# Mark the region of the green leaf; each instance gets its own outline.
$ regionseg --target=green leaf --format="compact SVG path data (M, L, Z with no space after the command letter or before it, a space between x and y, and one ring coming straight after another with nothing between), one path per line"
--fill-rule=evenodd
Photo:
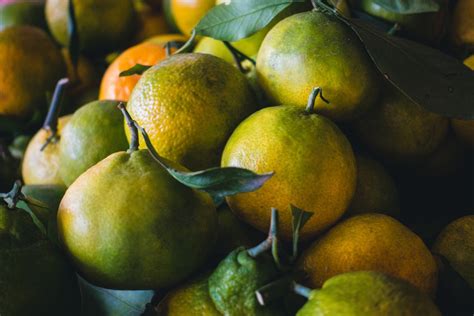
M47 231L45 227L41 221L38 218L35 213L34 213L26 202L22 200L21 200L16 203L16 207L25 211L31 216L32 220L37 227L41 232L43 234L46 236L48 235Z
M378 5L384 9L390 12L401 14L415 14L431 12L435 12L439 11L440 7L439 3L434 0L372 0L373 3Z
M306 1L304 0L233 0L228 5L222 4L217 6L210 10L200 21L195 28L197 34L225 41L236 41L240 39L248 37L262 29L270 23L275 17L292 3L301 3Z
M149 65L136 64L136 65L132 67L127 70L123 71L119 74L119 77L122 77L136 75L141 75L147 70L153 66Z
M292 251L293 249L292 256L292 261L296 260L298 253L299 232L307 222L314 214L313 212L308 212L297 207L292 204L290 204L292 215L292 224L293 238Z
M406 39L390 36L377 29L368 22L356 19L347 20L340 17L349 24L363 42L370 56L383 76L414 102L428 110L448 117L466 119L474 119L474 72L468 68L460 61L437 50Z
M78 276L82 297L82 315L95 316L119 316L142 315L146 308L146 305L152 301L155 292L151 290L115 290L107 289L95 286L89 283L82 278Z
M247 192L251 192L260 188L266 181L272 177L273 172L262 174L258 174L246 169L234 167L214 168L193 172L180 171L173 168L155 150L145 130L135 122L135 126L139 129L144 139L148 149L153 158L164 168L168 171L168 173L181 183L191 188L204 191L210 194L216 204L220 204L226 196Z
M68 5L68 16L67 29L69 38L68 49L74 71L77 72L77 67L80 51L80 42L75 13L75 9L74 5L73 0L69 0Z

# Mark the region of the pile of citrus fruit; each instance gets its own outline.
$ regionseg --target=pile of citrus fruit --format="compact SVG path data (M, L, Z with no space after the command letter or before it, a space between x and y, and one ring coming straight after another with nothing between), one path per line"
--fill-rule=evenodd
M187 315L191 316L328 315L473 315L474 307L474 0L280 0L0 0L0 193L0 252L0 316L49 315ZM408 88L400 74L421 75L415 64L434 66ZM447 85L443 91L433 91L434 83Z

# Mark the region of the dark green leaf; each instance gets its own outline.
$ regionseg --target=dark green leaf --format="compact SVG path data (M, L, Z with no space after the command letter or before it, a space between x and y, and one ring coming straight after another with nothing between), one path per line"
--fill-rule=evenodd
M233 1L228 5L222 4L217 6L212 9L203 17L195 28L197 34L206 36L225 41L236 41L240 39L248 37L268 25L277 15L291 4L299 2L300 4L306 0L240 0L238 1Z
M82 297L82 314L90 316L129 316L134 315L139 316L144 312L147 304L151 302L155 292L151 290L114 290L102 288L93 285L84 280L83 278L79 277L79 281Z
M390 12L402 14L416 14L430 12L436 12L440 10L440 5L434 0L372 0L373 3L378 5L384 9Z
M374 27L368 22L356 19L347 20L340 17L344 21L349 24L363 42L370 56L379 70L388 80L411 100L430 111L449 117L467 119L474 119L474 72L464 65L460 61L437 50L412 41L387 35Z
M140 131L153 158L164 168L168 171L168 173L181 183L189 187L209 193L217 204L221 203L224 197L241 193L254 191L260 188L266 181L272 177L273 172L259 175L249 170L235 167L215 168L193 172L180 171L173 168L156 152L145 130L136 123L134 124Z
M38 218L35 213L34 213L26 202L22 200L21 200L16 203L16 207L25 211L31 216L32 220L39 230L46 236L48 235L47 231L44 225Z
M68 48L69 53L73 67L75 72L77 72L77 66L79 57L80 49L79 33L78 32L75 13L75 8L73 2L73 0L69 0L68 5L68 22L67 27L69 39Z
M298 253L299 232L307 222L314 214L313 212L308 212L301 209L297 207L292 204L290 204L290 206L292 214L292 220L293 242L293 249L292 260L296 260Z
M141 75L147 70L153 66L138 64L136 64L136 65L127 70L121 72L119 75L121 77L136 75Z

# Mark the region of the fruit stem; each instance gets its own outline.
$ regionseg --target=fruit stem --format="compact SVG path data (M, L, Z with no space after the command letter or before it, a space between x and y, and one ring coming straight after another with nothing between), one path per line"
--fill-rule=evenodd
M233 58L236 65L240 72L245 74L245 70L242 65L242 62L246 60L250 61L254 66L256 65L256 61L251 58L243 53L237 49L227 41L222 41L231 54Z
M292 238L292 255L289 261L292 263L296 261L298 254L298 246L300 231L306 223L314 214L313 212L308 212L301 209L297 207L290 203L290 207L292 212L292 227L293 231Z
M57 142L59 138L57 134L58 126L58 119L61 107L62 100L66 87L69 85L70 81L68 78L61 78L57 83L54 92L47 115L42 127L45 130L50 132L51 134L46 140L40 149L42 152L51 142Z
M336 9L325 3L324 2L323 0L311 0L311 3L315 11L322 11L326 13L333 14L339 16L340 16L337 11Z
M127 125L129 129L131 136L130 144L127 153L131 153L138 150L139 144L139 140L138 129L137 129L135 121L132 119L130 115L126 109L124 102L120 102L117 106L121 111L125 119Z
M391 36L395 35L395 33L401 30L401 25L399 23L395 23L387 32L387 35Z
M271 208L271 221L268 236L265 240L256 246L247 250L249 256L255 258L268 250L272 249L272 255L276 251L277 241L277 236L278 216L278 212L276 208Z
M319 95L322 100L326 103L329 104L329 101L323 97L322 92L322 88L318 87L314 87L316 88L313 88L308 100L306 108L306 112L309 114L313 114L314 112L314 108L316 99L318 95Z
M306 287L302 285L295 282L293 282L291 286L293 292L299 295L309 299L312 289Z
M282 278L268 284L262 287L255 292L256 297L259 304L263 306L267 305L271 302L283 297L287 296L288 292L291 291L293 283L294 283L291 277L287 276Z
M194 44L195 39L196 37L196 33L195 29L193 29L191 35L191 36L187 42L173 54L178 54L185 53L189 52Z
M5 193L0 193L0 198L2 198L7 205L9 209L11 209L15 208L18 202L23 196L22 192L21 194L21 189L22 185L20 180L16 180L14 184L12 189L9 192Z
M171 43L173 42L167 42L165 45L165 50L166 58L168 58L171 54Z

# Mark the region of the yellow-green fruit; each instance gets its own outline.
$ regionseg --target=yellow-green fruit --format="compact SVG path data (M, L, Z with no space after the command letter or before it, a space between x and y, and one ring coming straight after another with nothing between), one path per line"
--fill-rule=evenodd
M464 60L464 64L470 68L470 69L474 70L474 55L472 55L470 56Z
M445 139L447 135L449 124L449 119L435 113L429 112L419 105L413 102L395 88L387 86L383 97L378 106L371 110L359 120L354 123L354 129L360 140L368 146L374 153L382 157L387 161L393 163L401 163L412 164L420 161L429 156Z
M278 209L280 221L279 227L282 238L291 239L292 233L291 204L308 211L314 212L314 216L306 223L300 234L302 239L309 239L335 223L343 215L350 203L356 187L356 167L351 145L336 125L328 119L317 114L307 112L302 108L294 106L278 106L263 109L253 114L239 125L226 144L221 163L222 167L240 167L249 169L257 173L275 172L272 178L266 182L262 188L254 192L227 197L228 204L238 217L263 232L268 231L272 206Z
M167 294L157 307L158 313L159 316L181 316L185 315L190 316L218 316L222 315L216 308L209 294L208 279L208 275L198 277L198 278L181 286Z
M134 120L147 131L153 145L161 155L169 159L180 163L193 170L211 167L218 165L222 150L228 138L237 125L257 108L254 94L244 75L223 60L211 55L194 53L175 55L161 62L144 73L133 90L128 103L127 108ZM141 146L145 147L143 141Z
M70 186L60 204L58 216L58 227L60 240L77 268L88 281L102 287L118 289L155 289L173 286L189 276L205 262L214 245L217 220L215 207L207 194L188 188L175 180L152 157L146 149L129 153L123 152L114 153L85 172ZM181 166L170 162L175 169L184 170Z
M356 155L357 171L357 184L355 193L346 215L350 216L365 213L380 213L395 216L399 214L400 210L400 205L398 191L392 178L381 164L375 160L361 155Z
M25 184L37 184L60 185L65 186L59 174L59 138L57 142L51 142L43 149L42 149L47 140L51 135L50 131L41 128L30 141L24 155L22 163L22 176ZM62 130L69 120L71 115L59 118L58 123L58 136L61 137Z
M392 316L415 316L419 315L432 316L441 316L441 313L431 299L425 294L421 292L410 284L400 279L391 277L380 273L368 271L362 271L342 274L331 278L325 282L322 289L311 290L309 300L299 312L298 310L297 316L331 315L346 316L354 316L358 315L373 316L379 316L383 315Z
M59 144L59 174L65 185L70 186L83 172L111 154L127 148L127 142L123 128L123 116L117 108L119 101L94 101L83 106L73 114L68 123L63 129L61 135L61 140Z
M421 239L406 227L396 220L386 215L371 213L352 217L338 224L327 233L317 240L307 249L303 253L299 260L298 267L305 272L308 277L305 281L310 287L321 287L325 281L336 275L353 271L376 271L406 280L423 292L434 295L437 283L438 271L436 263L432 255Z
M47 92L52 92L57 81L66 74L66 68L59 49L55 45L51 38L43 30L29 26L12 26L0 32L0 118L25 118L31 115L36 110L42 109L45 105Z
M75 0L73 1L81 51L92 54L99 53L107 53L121 47L133 35L135 26L135 11L131 0ZM67 47L69 42L68 23L68 0L47 0L46 5L46 17L50 30L54 37L62 46Z
M324 97L331 103L326 103L322 100L317 101L315 107L316 111L335 120L350 120L356 118L374 104L379 94L379 80L377 72L358 37L349 27L335 17L320 12L312 11L293 15L279 22L266 36L259 51L257 59L257 73L260 84L273 104L284 104L305 106L308 92L314 87L322 87Z
M471 288L474 288L474 215L470 215L458 219L446 226L437 238L433 246L433 252L441 255L445 257L453 268L470 284Z

